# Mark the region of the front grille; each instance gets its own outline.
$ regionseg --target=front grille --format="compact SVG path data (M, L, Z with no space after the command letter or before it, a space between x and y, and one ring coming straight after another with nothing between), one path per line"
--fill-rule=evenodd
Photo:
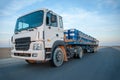
M15 46L16 50L20 50L27 51L29 49L30 45L31 42L30 37L24 37L26 38L21 38L15 39Z

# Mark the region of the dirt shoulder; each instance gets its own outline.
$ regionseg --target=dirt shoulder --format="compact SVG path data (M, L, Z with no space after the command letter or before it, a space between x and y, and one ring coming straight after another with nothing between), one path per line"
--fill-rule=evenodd
M10 48L0 48L0 59L6 58L10 58L10 55L11 51L10 53Z

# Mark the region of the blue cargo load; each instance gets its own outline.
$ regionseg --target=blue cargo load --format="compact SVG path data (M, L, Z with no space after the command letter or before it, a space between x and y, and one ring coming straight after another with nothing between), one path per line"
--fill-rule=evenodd
M98 45L98 43L99 41L89 35L86 34L76 29L68 29L70 30L65 30L64 33L64 35L67 37L65 38L72 41L66 43L70 44L85 44L94 45Z

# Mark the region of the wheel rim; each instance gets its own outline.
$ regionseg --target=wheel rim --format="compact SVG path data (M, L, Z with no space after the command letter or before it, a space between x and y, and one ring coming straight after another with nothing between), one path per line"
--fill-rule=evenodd
M78 48L78 58L82 58L83 54L83 52L81 48Z
M59 66L62 65L63 61L63 54L60 48L59 48L55 50L53 59L55 66Z
M62 60L62 56L61 52L58 52L56 55L56 59L58 62Z
M82 50L80 50L79 57L82 58L83 54Z

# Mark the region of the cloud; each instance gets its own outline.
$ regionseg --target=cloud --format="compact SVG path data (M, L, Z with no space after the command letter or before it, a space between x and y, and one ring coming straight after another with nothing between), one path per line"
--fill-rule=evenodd
M37 2L40 2L44 0L29 0L31 1L25 0L19 0L21 1L15 0L10 1L12 0L2 0L0 4L1 5L0 8L1 9L0 12L1 15L0 16L7 16L17 12L18 11L24 8L33 4ZM6 5L6 6L5 7L5 5Z
M0 32L0 35L11 35L11 33L7 32Z
M120 0L99 0L98 3L98 8L103 9L103 8L107 8L115 10L115 9L120 7L119 3L120 5Z
M98 22L100 25L100 23L104 23L105 20L103 19L102 18L100 15L99 16L97 11L91 12L84 9L78 8L72 8L70 11L72 12L65 12L61 14L63 18L65 27L67 28L68 26L68 28L73 27L77 27L81 28L82 27L86 27L87 26L88 27L97 26Z
M102 46L120 46L120 42L100 42L99 45Z
M120 39L120 37L117 35L115 35L119 32L119 28L120 22L119 24L120 18L120 14L112 14L107 13L107 15L105 15L102 13L100 13L99 9L94 8L95 6L98 7L102 10L107 12L106 6L107 7L114 9L118 8L119 6L119 1L117 0L97 0L96 3L97 1L96 5L91 8L95 9L91 11L86 9L83 7L73 7L73 6L65 8L60 6L61 5L57 6L44 5L49 9L50 9L59 14L63 17L63 20L65 29L76 28L86 33L87 34L91 35L95 37L99 40L104 42L107 41L119 41ZM20 16L17 15L21 15L20 11L24 12L28 11L26 9L27 8L29 8L35 4L44 0L29 0L31 1L25 0L6 0L2 0L0 4L0 18L4 17L5 18L1 19L0 20L1 27L0 32L3 31L0 35L6 35L10 33L10 34L14 32L14 29L16 18ZM41 7L37 5L34 6L38 6L35 8L37 8ZM56 3L55 5L59 4L60 3ZM110 12L114 12L113 10ZM67 5L70 3L66 4ZM25 10L27 11L23 11ZM6 39L8 39L7 37ZM8 6L5 6L6 5ZM99 6L96 6L97 5Z
M7 33L5 32L10 33L12 34L14 31L15 24L16 20L16 18L10 18L8 19L0 19L0 25L1 23L0 28L1 26L0 31L1 34L3 32L4 34L4 32Z
M119 20L120 22L119 15L120 17L119 13L118 15L114 14L102 15L102 14L100 15L98 11L89 11L84 9L78 8L72 8L67 11L62 12L61 15L63 18L64 25L65 29L76 28L84 32L85 33L90 35L94 37L103 42L106 41L113 41L115 42L120 40L120 38L118 34L120 33L119 30L120 32L119 25L120 25Z

